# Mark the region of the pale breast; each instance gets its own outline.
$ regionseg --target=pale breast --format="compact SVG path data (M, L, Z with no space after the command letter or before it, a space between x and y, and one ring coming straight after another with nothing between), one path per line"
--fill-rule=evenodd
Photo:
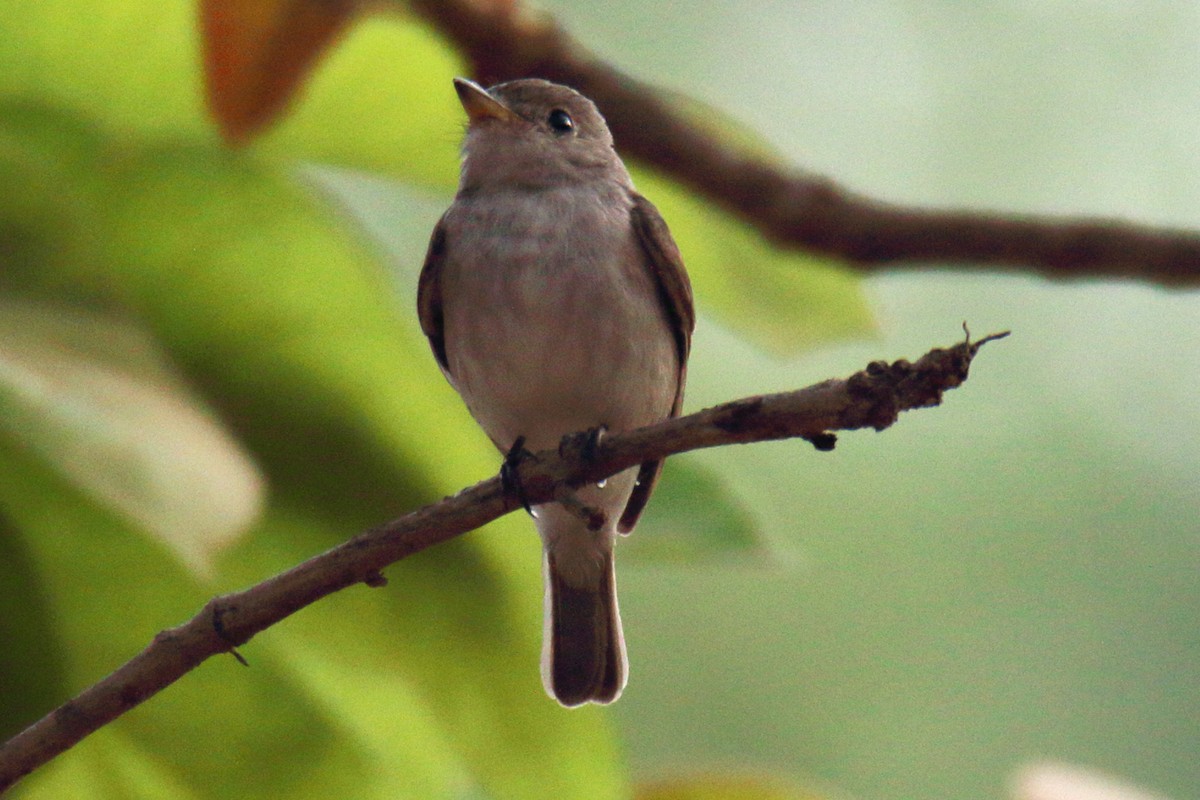
M442 277L446 349L453 381L477 420L499 446L507 447L517 435L525 435L533 447L551 446L563 434L604 423L614 430L633 428L668 416L675 393L679 361L654 279L633 236L629 220L629 200L624 191L604 193L573 188L538 192L507 192L460 199L446 221L447 255Z

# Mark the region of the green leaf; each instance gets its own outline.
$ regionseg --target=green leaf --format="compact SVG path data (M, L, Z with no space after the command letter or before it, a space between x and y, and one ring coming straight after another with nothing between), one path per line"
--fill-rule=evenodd
M49 0L0 12L0 177L7 189L0 201L0 292L61 307L85 305L135 322L265 472L271 505L255 530L219 556L212 582L183 569L176 554L8 439L0 442L0 506L31 555L61 641L63 673L71 689L85 685L135 652L158 630L190 617L211 593L261 579L365 527L494 472L497 458L438 373L409 306L401 307L372 247L352 237L290 173L296 161L312 159L383 172L425 186L452 187L462 119L448 81L461 67L444 44L410 18L377 18L356 26L318 71L293 116L247 154L223 151L202 107L192 5L132 0ZM438 793L544 797L610 797L624 793L615 748L601 711L564 712L542 695L536 669L540 628L539 544L527 521L515 518L398 564L386 590L348 590L264 634L246 649L256 667L246 673L230 660L216 660L66 756L96 765L83 791L122 797L173 781L201 797L399 794L414 785ZM673 188L642 182L681 240L702 308L780 352L858 327L850 278L774 252L750 230ZM170 773L109 768L108 754L118 741ZM366 674L371 684L354 704L341 696Z
M197 145L146 145L114 139L67 115L39 108L0 128L17 155L40 150L52 165L38 218L51 221L60 209L78 224L43 227L39 247L28 249L26 268L6 274L0 289L57 304L72 296L106 299L132 316L228 424L268 476L271 504L257 528L219 556L213 583L201 583L155 540L141 535L28 452L0 449L0 507L33 550L37 568L55 577L47 589L66 649L71 686L84 686L139 650L156 631L189 618L211 593L256 582L393 515L495 472L498 457L440 376L410 308L402 308L375 254L347 232L308 189L257 158ZM244 672L230 659L216 659L66 756L77 759L119 736L171 770L197 796L390 796L422 786L421 796L616 797L624 790L614 744L600 711L566 713L542 693L537 670L541 616L540 545L528 522L515 518L418 555L389 570L390 587L340 592L255 639L243 651L255 666ZM68 209L52 202L57 194L75 197ZM0 197L0 226L10 217Z
M723 141L727 144L753 157L782 164L783 158L777 149L757 132L720 108L684 93L669 89L659 89L658 94L679 114L687 118L688 123Z
M211 142L216 135L199 98L199 59L191 10L187 5L135 0L48 0L0 13L7 34L0 43L0 92L31 94L86 113L105 129L194 142ZM464 68L449 46L410 16L364 16L320 64L286 120L257 144L259 151L285 161L316 161L382 173L424 186L449 189L454 185L463 118L449 81ZM789 356L822 342L863 335L873 324L854 275L830 261L777 250L748 226L663 179L642 174L639 186L662 210L682 248L702 310L770 352ZM724 121L715 128L730 141L755 151L762 151L761 140ZM705 115L706 127L714 128L711 115Z
M685 456L668 459L661 479L635 534L620 542L621 561L631 559L635 563L667 563L696 565L711 562L722 564L732 561L760 561L769 556L768 544L761 538L757 519L739 501L717 475L694 460Z
M194 12L192 2L156 3L145 0L83 0L77 3L55 0L33 4L6 4L0 8L0 28L6 32L0 39L0 95L13 96L73 110L99 122L105 130L138 135L177 135L215 140L215 132L208 123L201 100Z
M459 144L466 121L451 84L452 78L467 70L459 56L427 27L410 18L391 16L363 16L317 71L293 113L275 130L267 134L260 145L265 152L293 161L313 161L390 175L428 188L451 189L457 182Z
M167 366L151 339L126 320L65 307L0 299L0 433L40 456L86 491L173 547L191 568L207 573L214 553L244 531L261 512L264 482L252 462L197 398Z
M294 796L317 786L337 796L348 793L365 767L365 753L345 744L334 722L287 673L285 657L274 657L260 648L249 671L230 659L214 659L130 714L73 748L63 759L94 759L89 783L63 796L86 797L88 793L136 796L102 754L117 741L127 742L163 764L196 795L210 798ZM156 632L191 617L212 592L197 582L170 551L101 507L36 458L16 448L0 445L0 507L12 522L43 577L43 591L56 624L56 639L63 644L67 690L58 702L101 677L140 650ZM23 603L5 607L4 615L25 615ZM39 774L21 783L35 788Z
M105 735L103 739L88 743L81 757L53 761L18 786L15 792L22 800L55 800L66 797L87 797L121 800L141 798L171 798L175 800L201 800L207 795L192 791L170 765L139 749L131 742L121 737Z
M23 542L13 521L0 510L0 643L0 684L5 688L0 694L0 741L6 740L37 719L66 689L65 653L57 631L50 600L33 556Z
M394 424L405 416L444 421L453 418L436 392L442 382L412 315L396 309L390 286L371 252L340 227L304 188L254 159L203 146L142 145L108 138L79 118L52 109L0 102L0 141L7 141L0 173L17 164L37 164L38 202L0 200L0 230L31 231L22 258L0 276L0 290L57 304L82 298L94 305L120 308L163 346L192 383L217 401L218 409L262 463L279 491L298 493L311 508L330 500L338 514L350 510L363 526L378 520L379 511L348 500L365 495L391 510L406 490L408 505L436 495L423 467L412 471L402 454L425 440L421 427ZM324 470L313 470L310 458L316 452L325 456ZM344 459L366 461L355 469L342 468ZM343 413L357 406L368 421ZM396 468L409 474L397 483Z
M781 779L725 772L721 774L699 775L683 777L655 782L641 786L635 796L637 800L822 800L829 795L797 787Z
M48 0L27 6L7 5L0 13L0 95L23 97L81 113L108 132L129 136L208 144L217 142L217 132L203 104L196 11L192 2L161 3L150 0ZM410 18L390 15L365 17L329 53L299 97L290 116L261 142L260 149L288 160L312 160L387 172L425 185L451 187L455 182L458 138L462 128L461 111L450 85L450 78L464 71L460 60L429 29Z
M873 329L874 323L861 291L859 279L832 260L774 248L753 229L686 192L676 184L651 173L638 171L635 176L640 191L660 209L679 245L696 293L698 308L767 351L779 356L791 356L827 341L859 336Z

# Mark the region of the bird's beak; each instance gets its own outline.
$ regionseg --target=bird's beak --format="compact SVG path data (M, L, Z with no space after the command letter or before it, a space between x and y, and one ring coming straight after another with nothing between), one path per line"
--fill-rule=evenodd
M471 123L480 122L487 119L493 119L505 122L515 121L519 118L516 113L491 95L483 88L473 81L463 78L455 77L453 81L455 89Z

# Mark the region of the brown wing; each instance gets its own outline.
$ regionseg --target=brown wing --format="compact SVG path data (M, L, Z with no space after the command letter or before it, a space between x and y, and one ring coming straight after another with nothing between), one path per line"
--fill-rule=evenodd
M440 275L446 249L446 238L444 218L435 226L428 248L424 264L419 278L417 302L419 319L422 330L429 340L432 350L443 372L449 377L449 368L445 349Z
M679 373L675 397L670 416L677 416L681 410L691 337L696 322L690 283L679 251L665 222L653 204L634 192L631 220L635 234L646 257L646 263L655 279L664 313L675 339L679 365ZM640 468L636 486L619 521L618 530L627 534L635 526L653 490L661 471L662 460L644 462Z

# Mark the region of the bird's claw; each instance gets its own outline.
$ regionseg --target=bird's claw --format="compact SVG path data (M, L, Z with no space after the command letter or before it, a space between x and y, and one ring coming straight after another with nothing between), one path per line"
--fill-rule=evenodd
M607 425L601 424L585 431L571 433L564 435L560 441L558 451L560 456L565 458L576 452L581 461L587 462L593 460L600 444L608 430Z
M526 437L519 435L505 455L500 471L500 476L503 490L506 496L515 500L533 517L533 512L524 492L519 473L520 464L536 457L524 447Z

